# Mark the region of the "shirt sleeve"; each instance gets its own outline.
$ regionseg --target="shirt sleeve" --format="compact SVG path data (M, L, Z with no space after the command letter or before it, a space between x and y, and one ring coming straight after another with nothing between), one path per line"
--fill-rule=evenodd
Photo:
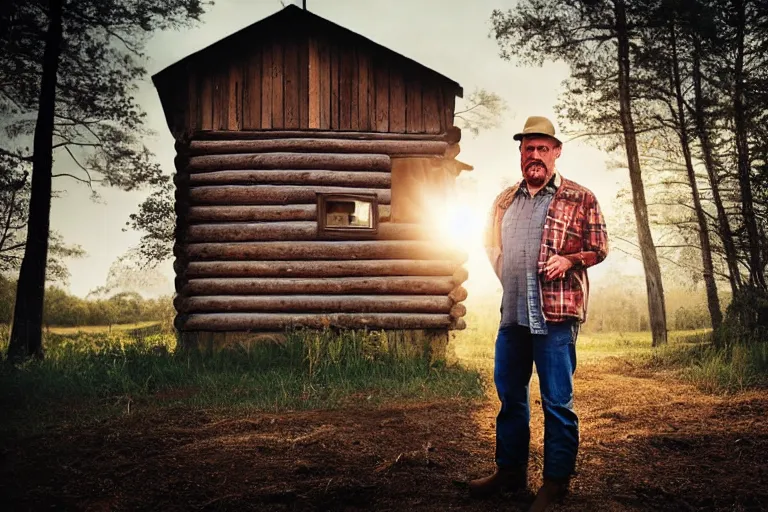
M499 264L501 253L501 249L497 243L495 234L496 228L496 218L497 208L499 201L499 197L497 197L492 206L486 220L486 224L484 234L484 245L487 256L492 267L500 280Z
M604 218L598 203L594 195L590 193L585 199L584 206L585 210L582 222L582 251L575 254L563 255L573 264L574 268L587 268L603 261L606 257L608 253L608 236Z

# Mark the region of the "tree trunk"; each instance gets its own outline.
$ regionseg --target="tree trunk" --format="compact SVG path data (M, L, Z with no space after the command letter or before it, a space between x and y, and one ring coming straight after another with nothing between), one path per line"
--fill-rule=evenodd
M714 274L708 224L701 202L690 150L690 142L686 120L677 49L676 21L672 20L670 28L672 57L672 73L674 92L676 97L677 111L678 133L684 157L688 179L691 190L695 214L697 219L704 278L709 312L713 329L719 329L723 319Z
M733 100L734 126L738 165L738 173L742 207L742 213L747 231L750 273L750 284L766 290L766 282L764 277L759 244L760 238L754 210L750 174L750 162L744 98L745 94L744 69L746 9L744 0L733 0L732 4L736 12L736 59L734 65L734 83Z
M51 0L49 7L49 23L45 45L39 107L33 143L33 164L26 246L18 280L12 332L8 350L8 358L12 361L21 361L32 356L43 359L42 336L42 323L49 230L52 181L52 140L54 124L56 86L62 38L62 18L63 0Z
M631 110L630 79L629 38L624 0L614 0L618 46L618 64L619 68L618 79L620 110L620 115L625 141L639 243L645 272L648 299L649 317L654 347L667 342L666 316L663 287L658 259L650 228L635 132L635 128Z
M734 297L742 285L741 276L738 264L738 256L732 232L720 192L719 181L715 164L713 147L706 123L702 87L701 64L700 60L702 54L701 41L695 33L693 37L694 48L692 59L692 74L694 90L694 118L697 135L700 141L703 159L708 176L713 200L717 213L719 235L722 241L729 273L729 279L732 293Z

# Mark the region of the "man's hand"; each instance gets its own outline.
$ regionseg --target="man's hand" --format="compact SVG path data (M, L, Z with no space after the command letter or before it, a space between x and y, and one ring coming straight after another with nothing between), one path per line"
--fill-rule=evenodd
M547 280L551 280L565 277L566 272L572 267L572 263L565 257L557 255L553 255L547 262L544 268L545 276Z

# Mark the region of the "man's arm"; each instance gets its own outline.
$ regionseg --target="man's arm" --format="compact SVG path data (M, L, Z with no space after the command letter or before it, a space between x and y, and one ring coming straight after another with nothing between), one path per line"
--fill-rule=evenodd
M497 243L495 233L495 219L499 198L498 196L493 203L487 218L484 234L484 247L488 258L494 271L500 279L499 264L501 253L501 249Z
M589 193L584 202L585 213L582 224L582 251L574 254L562 255L571 262L574 268L587 268L603 261L606 257L608 253L608 237L604 218L594 194Z

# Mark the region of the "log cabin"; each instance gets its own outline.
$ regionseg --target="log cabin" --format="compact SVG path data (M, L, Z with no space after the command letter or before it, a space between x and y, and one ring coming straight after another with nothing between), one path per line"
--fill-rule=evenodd
M291 5L181 60L153 76L169 128L175 139L175 224L176 322L182 344L222 341L227 333L279 332L292 327L370 329L407 333L408 339L447 340L448 330L463 329L466 270L462 267L467 255L433 235L431 204L450 193L457 175L472 167L457 160L461 131L454 124L454 98L463 96L461 85L425 66L301 8Z

